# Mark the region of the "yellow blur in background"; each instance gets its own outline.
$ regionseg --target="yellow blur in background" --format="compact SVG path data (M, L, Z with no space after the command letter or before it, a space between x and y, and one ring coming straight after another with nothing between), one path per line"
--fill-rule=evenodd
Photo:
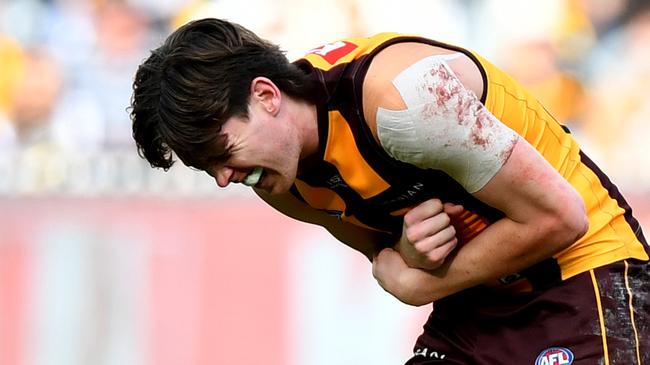
M366 259L335 241L322 229L292 221L259 202L247 188L236 186L220 191L208 176L177 165L167 173L154 170L138 157L131 135L128 111L132 78L139 63L174 29L192 19L213 16L236 21L281 46L292 59L321 44L343 37L363 36L385 31L412 33L473 48L523 82L580 141L584 151L594 159L621 189L647 233L650 228L650 98L650 8L644 0L345 0L217 0L213 1L153 0L17 0L0 2L0 364L20 365L133 364L220 364L315 365L398 364L406 361L430 307L408 308L383 292L374 282Z

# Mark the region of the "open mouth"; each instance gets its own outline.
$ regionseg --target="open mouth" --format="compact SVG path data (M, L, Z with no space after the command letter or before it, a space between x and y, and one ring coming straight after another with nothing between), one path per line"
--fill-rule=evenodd
M262 178L263 174L264 171L262 167L256 167L246 176L242 182L243 184L247 186L252 187L259 183Z

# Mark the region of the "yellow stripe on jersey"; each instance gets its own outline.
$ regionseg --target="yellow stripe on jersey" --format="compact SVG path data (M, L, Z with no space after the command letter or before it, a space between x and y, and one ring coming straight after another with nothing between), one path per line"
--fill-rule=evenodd
M346 204L340 196L330 189L319 187L313 187L299 180L295 180L295 185L301 195L310 206L316 209L333 211L344 212L346 208Z
M607 339L605 320L604 316L603 309L600 297L600 292L596 278L593 270L589 270L594 290L595 297L599 320L602 340L605 365L609 365L609 359Z
M480 56L461 48L420 38L393 33L384 33L368 38L353 38L340 41L314 49L303 58L313 67L319 70L319 81L326 90L332 94L327 97L350 97L363 86L362 70L381 47L404 41L425 43L465 53L475 61L486 77L484 104L489 111L528 141L582 196L590 224L588 232L578 241L555 256L563 279L626 258L649 260L648 253L634 230L633 218L625 216L627 207L614 188L581 151L577 142L544 108L534 96L508 75ZM365 202L370 199L379 201L403 188L390 186L389 165L385 171L366 145L361 152L357 143L365 143L355 134L360 130L350 128L366 121L353 113L354 108L361 108L360 100L353 99L337 100L338 104L328 105L328 121L318 121L327 124L328 132L323 160L335 166L344 181L354 191L346 202L331 189L311 187L303 182L297 181L296 186L306 202L316 208L345 212L346 206L359 203L350 197L358 196ZM371 225L378 229L391 220L382 221L386 215L390 218L402 215L409 209L403 204L387 205L391 211L383 211L380 205L369 205L378 209L371 216L346 217L343 213L342 219L361 226ZM486 217L473 213L455 224L463 242L481 233L489 224ZM340 113L341 108L346 108L350 114ZM394 196L394 202L399 202L400 196ZM350 120L345 120L343 115L349 116ZM361 209L369 209L361 204Z
M548 162L580 193L584 201L590 224L588 232L579 240L571 246L555 256L562 269L562 278L566 279L587 270L630 257L648 261L648 256L632 229L624 217L625 212L602 184L595 172L581 161L580 149L577 143L531 94L509 76L478 55L474 54L487 74L487 92L485 106L499 119L522 136L545 157Z
M345 182L365 199L372 197L388 189L390 185L375 172L361 155L356 145L353 134L348 124L338 111L331 111L329 114L329 138L325 152L324 159L334 165L337 169Z
M391 233L364 224L354 217L345 215L346 205L341 197L330 189L319 187L313 187L299 180L295 180L295 185L301 195L310 206L316 209L334 212L340 212L342 220L358 226L376 231Z
M630 313L630 317L634 333L635 338L635 342L637 361L637 365L642 365L641 357L640 352L640 345L637 327L635 322L634 311L635 313L633 300L634 296L631 288L629 284L629 280L628 275L629 265L626 259L624 262L625 268L624 272L625 284L628 296L629 297L628 306Z

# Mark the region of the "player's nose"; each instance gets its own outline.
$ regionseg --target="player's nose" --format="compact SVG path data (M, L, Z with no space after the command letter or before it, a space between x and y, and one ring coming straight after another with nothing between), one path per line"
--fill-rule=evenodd
M216 182L219 187L225 188L232 180L234 174L234 170L232 168L226 167L224 166L217 169L216 170L214 176Z

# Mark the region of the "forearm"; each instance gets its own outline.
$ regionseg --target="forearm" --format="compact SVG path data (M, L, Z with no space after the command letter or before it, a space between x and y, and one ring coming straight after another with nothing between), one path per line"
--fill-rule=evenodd
M387 233L366 229L349 224L339 224L337 225L330 225L327 229L331 234L341 242L353 249L363 254L371 262L383 248L392 247L397 240L395 236Z
M510 274L518 272L555 254L572 244L588 230L588 220L582 199L575 189L555 170L524 140L520 139L514 148L508 161L496 175L480 190L474 194L481 201L504 212L505 217L491 225L463 247L458 250L456 256L449 260L438 270L430 272L432 282L427 285L426 281L412 289L429 301L444 297L475 285L488 282ZM425 295L428 289L429 295Z
M555 254L575 241L581 234L554 219L535 223L518 223L506 217L490 226L471 241L458 249L453 256L449 256L445 262L439 269L427 271L409 268L404 263L400 263L396 252L383 251L375 264L375 275L386 290L405 303L413 305L423 305L479 284L485 283L522 270Z
M371 262L382 248L393 246L398 238L388 233L361 227L344 221L337 217L315 209L309 206L289 193L278 195L271 195L260 189L254 189L255 193L267 203L287 216L306 223L316 224L325 228L336 238L343 243L366 256Z

